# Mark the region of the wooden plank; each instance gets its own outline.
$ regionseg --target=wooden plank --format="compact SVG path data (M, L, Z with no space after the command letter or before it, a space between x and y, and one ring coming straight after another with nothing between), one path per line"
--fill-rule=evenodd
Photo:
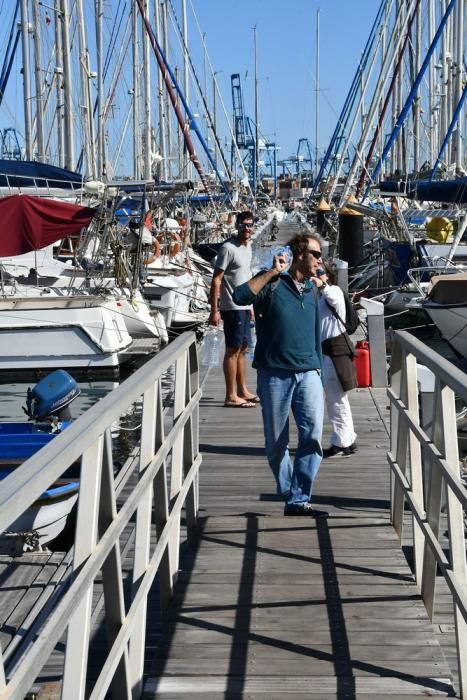
M191 676L165 677L161 679L152 679L147 682L144 695L145 699L156 698L180 697L173 693L186 693L185 697L201 694L201 697L212 697L211 693L219 693L225 698L225 693L236 693L236 697L245 697L284 698L290 696L290 688L294 689L293 695L303 693L306 697L316 696L324 700L328 693L330 697L346 697L357 698L367 696L371 698L379 698L387 695L400 698L409 697L448 696L450 691L450 682L441 677L427 678L412 677L407 679L401 678L335 678L324 676L309 676L305 674L300 676L285 676L281 679L274 676L237 678L209 678L203 679Z

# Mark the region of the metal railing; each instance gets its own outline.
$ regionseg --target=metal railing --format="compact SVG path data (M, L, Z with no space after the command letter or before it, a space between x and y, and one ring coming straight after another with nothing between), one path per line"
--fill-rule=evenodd
M199 435L199 371L195 335L184 333L93 407L3 481L0 498L0 529L1 533L77 460L82 460L71 578L63 595L56 596L55 604L46 617L23 641L21 653L2 660L0 671L0 698L24 698L59 641L66 635L62 696L68 700L87 697L103 699L109 689L114 697L129 699L139 697L142 691L148 594L157 574L162 608L166 605L172 594L178 568L181 533L181 511L185 507L185 520L188 531L196 526L198 513ZM133 479L125 475L125 499L116 500L123 484L117 489L112 454L112 431L122 414L142 399L141 437L135 451ZM96 577L101 575L102 579L108 647L104 664L92 688L87 687L87 663L90 638L93 588ZM133 528L134 548L130 600L124 596L121 537L126 528ZM173 408L167 411L163 407L161 377L174 367Z
M448 361L406 332L397 332L394 337L389 388L388 393L391 404L391 440L388 458L391 471L391 519L398 536L402 540L404 521L404 507L408 505L413 531L415 578L429 615L433 618L436 602L435 590L437 570L442 573L453 599L460 692L462 698L467 698L467 573L464 511L467 507L467 493L460 476L456 414L456 397L467 404L467 384L465 374ZM430 435L426 433L421 424L418 385L419 364L427 367L435 375L435 387ZM441 544L440 536L447 524L448 545ZM444 497L446 501L445 517L442 506Z

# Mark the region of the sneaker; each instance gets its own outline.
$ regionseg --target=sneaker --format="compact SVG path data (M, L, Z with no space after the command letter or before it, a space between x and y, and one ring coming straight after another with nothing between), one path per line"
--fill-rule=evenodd
M351 448L346 448L338 447L334 445L329 446L331 447L323 449L323 459L327 459L335 457L341 455L348 455L351 453L345 451Z
M284 516L307 516L317 518L321 518L328 517L329 513L326 511L314 509L310 502L305 502L301 503L297 503L289 504L285 505L284 512Z
M357 446L355 442L351 446L347 447L338 447L332 444L330 447L323 450L323 459L327 459L341 455L342 456L349 456L357 451Z

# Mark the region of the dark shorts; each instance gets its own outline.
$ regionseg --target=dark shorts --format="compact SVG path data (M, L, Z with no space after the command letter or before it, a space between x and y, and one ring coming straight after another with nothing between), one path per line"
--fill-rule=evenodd
M225 343L226 347L231 348L248 347L251 343L250 318L251 317L249 308L248 310L237 310L221 311L221 317L223 321L224 329Z

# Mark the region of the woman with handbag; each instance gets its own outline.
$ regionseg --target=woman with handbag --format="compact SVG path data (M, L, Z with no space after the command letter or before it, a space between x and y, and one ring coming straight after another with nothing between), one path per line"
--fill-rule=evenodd
M357 451L356 436L350 404L347 392L357 386L355 369L353 361L354 353L354 346L345 328L346 315L344 294L337 284L337 275L335 266L329 261L325 261L323 271L318 271L319 305L321 317L321 334L323 357L323 381L327 410L332 429L331 446L323 450L323 458L331 458L339 455L349 456Z

